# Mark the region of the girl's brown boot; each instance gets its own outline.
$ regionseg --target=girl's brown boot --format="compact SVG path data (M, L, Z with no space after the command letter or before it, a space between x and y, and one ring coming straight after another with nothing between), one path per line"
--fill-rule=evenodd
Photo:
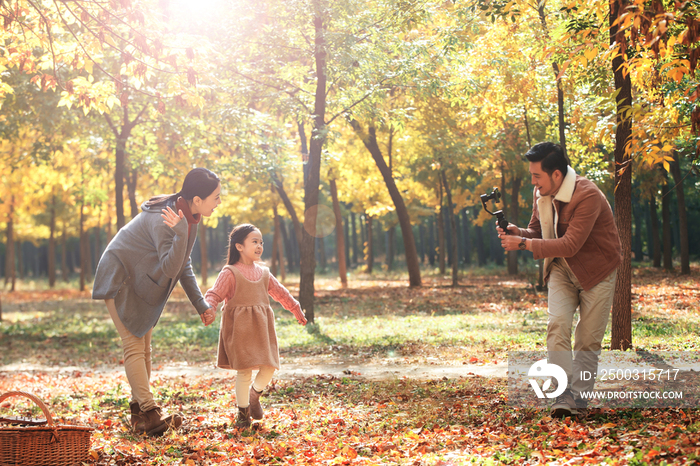
M250 427L251 424L249 407L242 408L240 406L238 409L238 415L236 421L236 427L240 429L244 429Z
M260 403L260 397L262 393L257 391L251 385L249 393L249 409L251 417L255 420L262 420L264 412Z

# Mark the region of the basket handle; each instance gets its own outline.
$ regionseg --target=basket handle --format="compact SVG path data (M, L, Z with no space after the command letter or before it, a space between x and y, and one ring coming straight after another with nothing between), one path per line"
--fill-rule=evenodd
M10 397L17 396L23 396L30 399L32 401L41 409L46 419L48 426L53 426L53 419L46 405L39 398L32 394L27 392L19 391L10 391L0 395L0 403L6 399ZM11 419L12 422L28 424L36 424L38 423L43 424L42 420L38 422L32 420L28 421L20 419Z

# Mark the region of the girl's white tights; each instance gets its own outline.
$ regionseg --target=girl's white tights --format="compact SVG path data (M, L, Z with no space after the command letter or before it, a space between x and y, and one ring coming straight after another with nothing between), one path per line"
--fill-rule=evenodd
M251 385L252 375L253 370L251 368L246 370L238 370L235 383L235 390L238 407L244 408L249 406L249 389ZM259 392L263 390L272 379L275 369L275 368L268 366L260 366L260 367L253 383L253 388Z

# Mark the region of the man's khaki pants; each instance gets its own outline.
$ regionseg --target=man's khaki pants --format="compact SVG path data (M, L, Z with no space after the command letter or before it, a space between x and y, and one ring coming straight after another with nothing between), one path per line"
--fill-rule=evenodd
M547 339L548 362L559 365L567 373L568 385L576 399L580 392L593 390L602 341L606 330L614 295L617 271L614 271L590 290L585 291L563 258L556 258L551 265L548 284L548 316ZM580 306L580 316L575 328L573 354L571 342L572 325L575 311ZM586 371L592 376L582 378L582 371Z
M132 401L138 402L139 406L142 411L148 411L158 406L157 405L150 389L151 359L151 339L152 329L141 338L136 337L124 326L119 317L113 299L105 300L108 310L122 341L125 372L132 391Z

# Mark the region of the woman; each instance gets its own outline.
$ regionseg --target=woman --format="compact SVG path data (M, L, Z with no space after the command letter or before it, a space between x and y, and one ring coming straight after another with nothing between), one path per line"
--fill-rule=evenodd
M154 196L141 206L142 211L115 235L100 259L95 276L92 299L104 299L122 341L125 371L132 391L130 406L132 427L136 433L145 433L149 436L159 436L170 427L178 428L182 422L181 414L165 415L155 401L150 388L151 360L151 334L175 285L179 280L205 325L212 324L216 313L204 299L192 271L190 255L196 237L197 225L202 216L209 217L220 202L220 181L216 174L204 168L195 168L188 173L178 194Z

